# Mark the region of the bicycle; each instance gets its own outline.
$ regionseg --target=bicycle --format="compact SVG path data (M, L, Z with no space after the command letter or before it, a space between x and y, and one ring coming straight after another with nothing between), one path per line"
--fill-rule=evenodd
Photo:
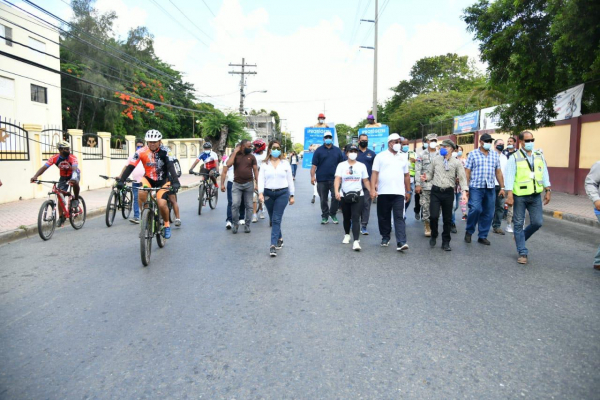
M38 232L41 238L46 241L50 239L55 231L57 218L56 213L57 204L63 212L64 218L68 218L72 227L77 230L82 228L86 219L86 206L83 198L79 195L79 205L76 210L71 208L72 197L71 186L67 192L58 188L58 181L49 181L37 180L33 182L38 184L47 183L53 184L52 191L48 193L48 199L41 205L38 217ZM55 199L51 198L55 195Z
M141 216L140 249L142 262L144 266L148 266L150 262L152 242L152 240L155 236L159 248L164 248L167 239L164 236L164 222L162 217L161 217L155 193L151 193L161 190L165 190L165 188L138 188L141 190L149 192L148 198L144 204ZM171 208L170 211L169 209L171 219Z
M121 210L122 217L125 219L129 218L133 205L133 191L131 186L126 186L119 190L114 184L113 186L106 206L105 221L107 227L111 227L113 224L117 210ZM110 177L102 175L98 175L105 180L112 179L117 180L117 177ZM130 178L125 181L128 183L134 182Z
M215 184L208 177L212 175L205 173L198 173L194 172L193 174L199 176L205 176L205 179L200 183L198 201L199 201L198 210L198 215L201 215L202 207L208 203L211 209L215 209L217 205L218 199L218 193L219 191ZM219 172L214 174L215 179L220 176ZM209 184L206 183L209 182Z

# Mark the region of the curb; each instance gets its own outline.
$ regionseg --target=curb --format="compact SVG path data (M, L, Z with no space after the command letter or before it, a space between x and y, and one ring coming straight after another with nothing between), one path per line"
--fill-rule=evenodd
M37 223L23 228L10 231L0 232L0 245L6 244L22 239L37 236L39 235ZM86 219L94 218L105 214L106 209L105 205L101 207L91 210L87 211ZM179 192L185 192L195 187L199 186L199 183L195 183L181 188Z
M543 209L543 214L559 220L564 220L596 228L600 228L600 224L598 221L588 218L556 210L547 210Z

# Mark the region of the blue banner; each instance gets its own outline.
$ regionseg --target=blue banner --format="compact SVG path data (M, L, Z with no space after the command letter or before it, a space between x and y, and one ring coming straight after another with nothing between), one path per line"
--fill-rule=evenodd
M377 154L387 149L388 145L389 127L385 125L380 126L382 127L367 128L363 128L359 129L359 137L363 134L367 135L369 139L369 148Z
M319 146L323 145L323 139L325 132L329 132L333 136L335 137L334 132L335 134L334 128L317 128L309 127L305 129L304 146L304 150L302 167L310 169L312 166L312 160L313 154Z
M479 110L463 115L454 117L454 128L453 133L456 134L464 133L473 132L477 130L479 125Z

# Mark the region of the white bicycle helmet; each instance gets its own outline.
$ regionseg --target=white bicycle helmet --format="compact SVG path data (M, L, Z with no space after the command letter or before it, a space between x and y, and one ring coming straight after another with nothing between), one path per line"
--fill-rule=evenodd
M148 130L145 135L145 141L152 141L150 142L158 141L162 139L162 135L160 131L152 129L150 130Z

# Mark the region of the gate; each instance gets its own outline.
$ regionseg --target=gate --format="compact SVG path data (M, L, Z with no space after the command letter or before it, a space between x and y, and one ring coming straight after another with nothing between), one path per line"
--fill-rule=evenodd
M73 150L72 141L72 137L68 132L63 130L59 127L47 127L41 131L41 135L42 159L47 160L58 152L56 146L59 141L67 141Z
M112 136L110 143L111 143L110 154L111 159L128 159L128 145L127 141L124 136Z
M83 160L102 160L104 156L103 151L103 139L96 134L92 133L83 133L83 139L82 148Z
M29 135L28 130L23 129L16 121L4 119L4 121L0 120L0 161L26 161L30 160L29 149Z

